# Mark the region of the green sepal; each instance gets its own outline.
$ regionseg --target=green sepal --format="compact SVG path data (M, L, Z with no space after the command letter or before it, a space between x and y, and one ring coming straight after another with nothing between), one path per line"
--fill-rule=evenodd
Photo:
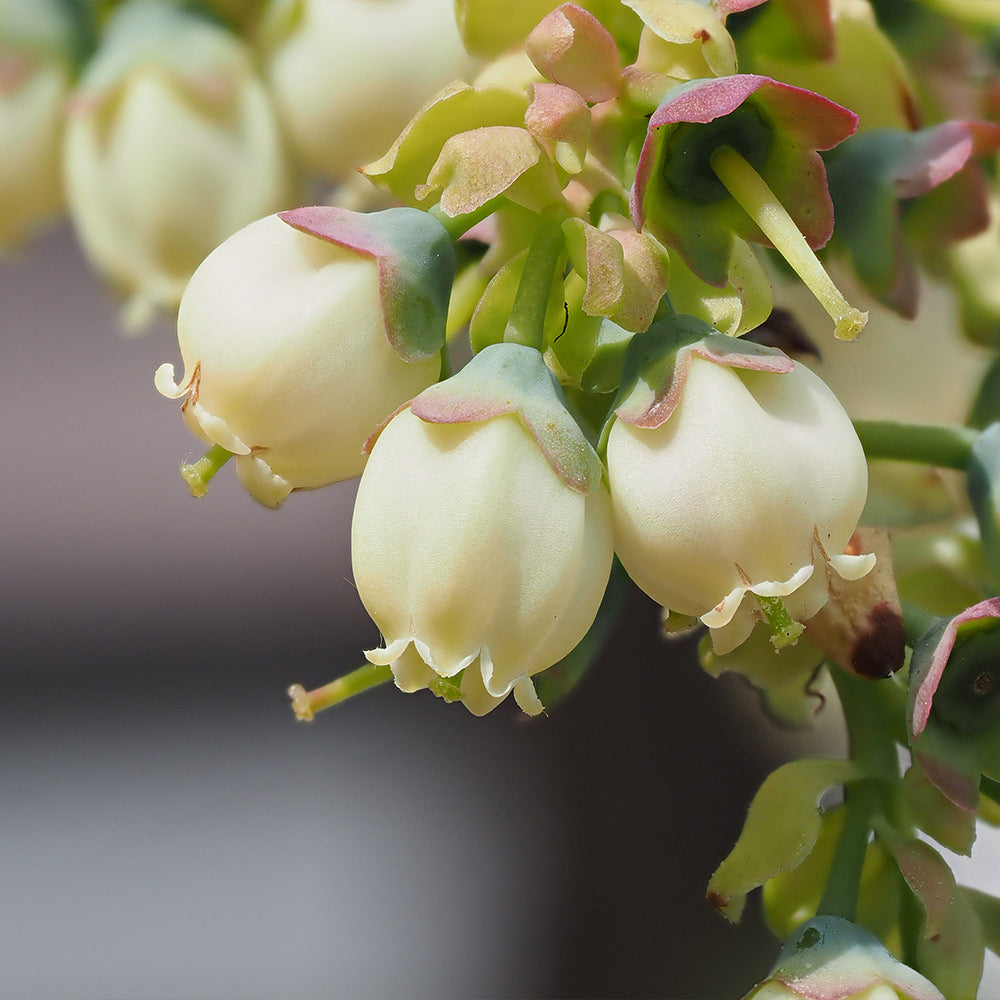
M646 227L659 241L682 256L690 268L705 281L720 288L725 286L735 237L765 244L769 241L726 189L712 166L713 154L723 147L733 149L756 170L814 249L827 243L833 228L833 213L826 182L826 174L817 150L832 148L856 130L858 116L817 94L754 74L733 74L721 77L688 81L673 88L650 118L630 198L630 215L637 230Z
M662 425L680 402L693 356L729 367L786 374L794 370L794 362L779 350L721 334L703 321L687 315L672 315L656 321L645 331L632 339L626 352L620 389L614 408L617 418L635 426L654 428Z
M935 849L922 840L894 837L887 831L880 831L881 841L886 844L907 886L919 902L924 914L922 933L923 938L933 937L940 933L947 923L957 890L954 875L949 865Z
M744 826L736 845L711 878L707 894L710 901L733 923L740 919L748 893L779 874L797 868L811 852L821 831L820 799L829 789L860 780L868 776L866 770L855 761L827 758L804 758L784 764L767 777L752 801Z
M444 346L449 300L457 266L454 244L443 226L424 211L401 207L365 214L329 206L309 206L278 214L283 221L302 232L374 258L378 266L379 290L387 340L399 356L408 362L423 359L439 353Z
M479 422L508 414L514 415L535 440L552 469L570 488L586 494L600 486L603 471L600 459L568 408L563 390L539 351L521 344L503 343L487 346L454 376L425 390L409 404L412 412L422 420L437 423Z
M579 275L572 271L565 278L564 292L566 305L564 327L551 340L551 351L566 380L586 392L611 393L618 389L627 345L636 334L603 317L589 315L580 308L584 285Z
M960 855L970 856L976 833L976 814L975 803L970 803L968 794L975 786L963 788L962 775L952 776L955 780L947 782L948 773L935 768L934 760L928 757L926 762L934 776L932 781L919 756L915 756L903 779L902 786L903 798L909 819L923 831L944 847ZM945 793L942 786L950 788L951 795Z
M777 651L770 640L771 634L767 628L757 626L743 643L721 657L712 650L711 636L705 635L699 644L699 658L702 668L715 678L725 672L735 672L744 676L760 692L767 715L780 725L802 728L811 725L834 691L828 673L822 668L823 654L808 641L808 633L794 645Z
M818 916L798 929L781 950L776 963L766 982L783 984L792 996L814 999L857 996L883 982L908 1000L944 1000L934 985L918 972L901 963L868 931L845 919L834 916Z
M609 582L594 622L580 643L565 657L533 678L536 694L548 712L564 700L577 686L597 660L619 621L632 583L616 558L613 562Z
M671 304L677 312L694 316L706 322L722 333L736 337L755 329L765 322L772 312L774 301L773 289L767 274L752 247L744 240L734 238L724 287L717 287L706 282L693 271L676 252L670 251L670 274L669 295Z

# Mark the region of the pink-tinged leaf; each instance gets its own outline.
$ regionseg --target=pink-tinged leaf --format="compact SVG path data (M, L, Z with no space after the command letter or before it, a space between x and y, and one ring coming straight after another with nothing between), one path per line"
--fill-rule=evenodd
M530 33L525 44L525 51L538 70L549 79L577 91L586 102L597 103L617 97L621 83L620 56L613 36L593 14L573 3L565 3L548 14Z
M906 883L919 900L925 915L923 937L933 937L939 933L947 917L956 892L955 877L946 861L927 843L917 840L908 840L888 845Z
M575 174L582 170L591 128L591 115L588 107L578 92L562 85L537 83L532 85L534 98L525 115L525 127L544 147L551 158L569 173Z
M898 162L894 177L897 195L901 198L912 198L923 194L942 183L963 168L970 158L992 152L1000 147L1000 127L986 122L964 121L949 121L916 134L910 147Z
M534 137L523 127L489 126L458 134L447 140L425 183L416 186L415 194L420 201L440 190L440 207L448 216L455 217L475 211L502 194L531 210L539 211L558 202L560 198L560 187L552 164Z
M950 620L937 638L932 653L928 655L918 648L921 655L914 667L914 673L911 677L911 691L908 712L908 728L913 739L923 732L932 709L934 696L955 645L959 625L985 618L1000 618L1000 598L990 598L967 609ZM933 635L927 641L933 641Z

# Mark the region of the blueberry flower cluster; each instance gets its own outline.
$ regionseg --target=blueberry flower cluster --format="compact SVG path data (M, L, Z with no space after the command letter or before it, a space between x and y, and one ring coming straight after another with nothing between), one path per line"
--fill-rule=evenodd
M742 835L710 881L709 900L731 920L760 887L769 924L788 944L755 997L971 997L1000 930L1000 901L959 885L931 842L969 853L979 818L1000 816L1000 720L995 649L1000 606L1000 196L997 4L913 0L905 17L863 0L456 0L286 0L247 5L125 0L75 12L56 2L0 0L0 146L19 152L0 159L0 242L13 245L65 204L94 266L131 298L131 318L175 306L182 373L166 362L154 377L208 451L181 471L196 496L229 460L252 498L277 509L295 492L358 479L350 545L357 592L381 636L357 669L316 690L290 689L300 719L384 681L486 714L509 699L530 716L552 709L590 669L630 587L659 605L665 630L693 632L705 670L739 672L761 690L767 711L786 723L807 724L818 709L842 711L850 744L848 759L796 759L769 776L752 803Z

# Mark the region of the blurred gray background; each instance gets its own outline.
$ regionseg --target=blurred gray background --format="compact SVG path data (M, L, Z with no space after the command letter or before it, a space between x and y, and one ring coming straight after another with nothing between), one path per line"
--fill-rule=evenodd
M294 680L316 686L361 663L360 650L377 640L352 587L348 540L353 484L293 496L279 513L255 505L224 469L202 501L190 499L176 465L201 453L173 404L155 394L151 375L161 361L179 361L170 321L135 339L119 333L116 301L81 261L70 230L62 227L0 265L0 985L3 996L105 998L659 996L738 996L769 967L777 948L751 905L741 928L730 928L704 901L704 884L737 835L753 790L780 758L809 748L809 736L776 742L738 680L713 681L698 670L688 645L667 645L657 634L656 608L636 596L601 663L559 711L530 723L507 705L483 720L431 698L382 688L304 725L295 723L283 691Z

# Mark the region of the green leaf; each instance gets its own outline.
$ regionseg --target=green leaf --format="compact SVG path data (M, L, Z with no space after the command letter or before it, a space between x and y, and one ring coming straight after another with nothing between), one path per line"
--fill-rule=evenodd
M985 945L995 954L1000 956L1000 899L986 893L967 887L959 887L960 894L964 896L978 915Z
M939 988L948 1000L967 1000L976 996L983 970L985 942L982 925L978 914L966 893L956 893L938 932L932 937L923 936L917 943L917 968Z
M856 762L829 758L806 758L786 763L768 776L752 801L745 824L736 845L711 878L707 894L710 901L733 923L740 919L747 894L778 874L797 868L811 852L821 831L820 799L829 789L865 778L868 772Z
M972 445L972 456L967 468L967 489L980 530L984 554L994 575L1000 579L1000 423L994 423L985 429Z

